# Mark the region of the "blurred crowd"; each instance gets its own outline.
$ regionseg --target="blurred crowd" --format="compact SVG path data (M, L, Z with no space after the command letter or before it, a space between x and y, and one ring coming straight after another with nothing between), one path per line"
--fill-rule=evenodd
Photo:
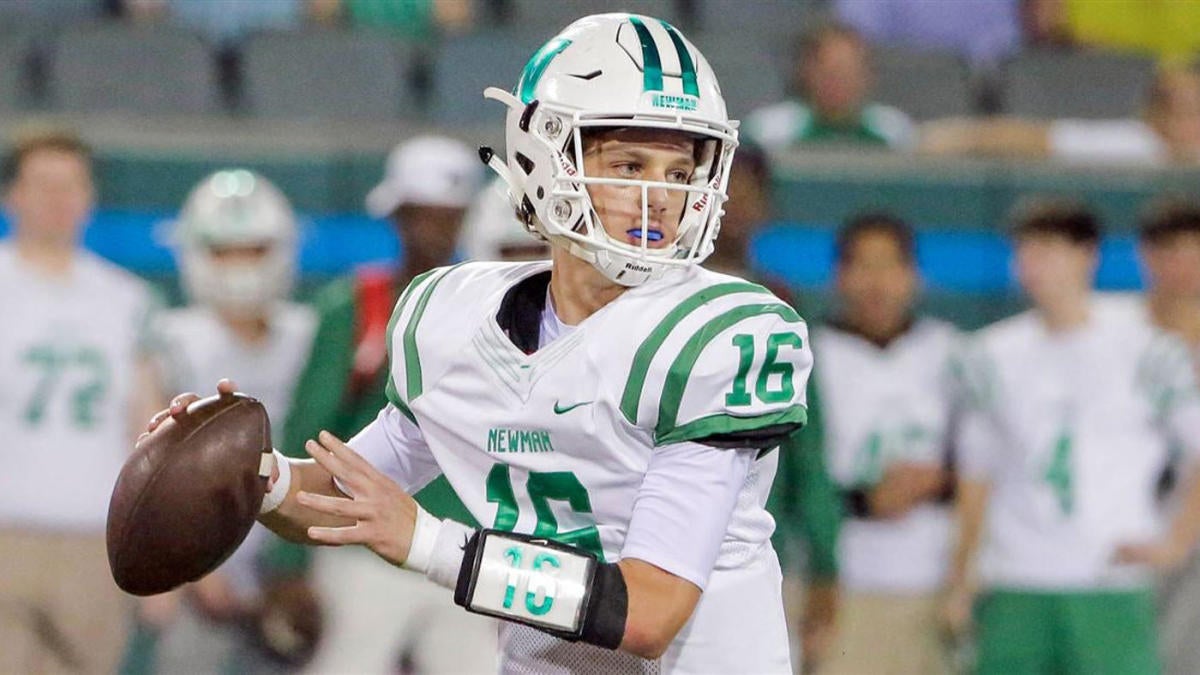
M968 0L950 3L909 0L643 0L628 9L664 16L694 35L718 71L726 73L731 111L745 118L747 135L772 152L812 143L882 147L923 154L1022 157L1148 164L1195 163L1200 147L1200 86L1192 60L1200 43L1200 9L1192 2L1147 3L1140 0ZM112 45L74 45L83 55L63 48L87 35L63 30L69 26L171 28L182 52L187 34L204 44L206 66L182 60L179 67L211 69L221 103L210 105L200 93L178 93L179 102L133 99L124 105L162 105L150 114L234 112L269 116L312 116L292 106L266 103L298 75L282 68L275 83L249 64L257 39L274 36L353 35L410 47L394 53L339 41L343 52L330 67L344 72L347 80L329 92L386 89L382 104L320 108L316 116L410 118L415 114L436 124L453 123L427 102L440 77L472 78L464 73L443 74L435 67L442 58L492 58L483 68L508 69L511 56L501 42L530 53L569 13L605 9L605 2L548 3L543 0L261 0L256 2L192 0L10 0L0 5L0 46L19 52L3 65L16 69L14 89L27 110L122 107L94 92L69 94L58 89L88 88L74 81L73 59L92 59L115 81L147 77L131 65L122 66ZM160 46L127 45L124 58L158 58ZM478 48L447 57L444 44L459 39ZM743 48L746 35L757 35L765 51L754 55ZM449 93L458 107L478 101L474 91ZM310 98L319 100L330 83L305 82ZM148 33L116 33L112 39L134 41ZM274 58L288 60L286 49Z
M1136 231L1145 292L1111 296L1092 289L1105 224L1090 204L1034 195L1012 205L1010 222L995 224L1013 243L1013 270L1030 309L971 334L917 311L923 287L913 224L887 209L846 213L834 241L832 305L820 315L806 313L807 293L757 272L750 245L772 216L772 159L812 147L948 156L1061 160L1092 166L1188 166L1200 163L1200 3L1072 0L763 0L760 8L796 17L788 43L786 97L746 112L713 269L756 279L796 305L810 322L816 365L810 385L809 426L783 454L772 501L799 666L826 673L1200 672L1200 564L1193 547L1200 530L1200 489L1194 456L1200 445L1200 191L1165 195L1146 203ZM207 390L228 374L267 404L278 449L296 457L318 428L349 438L385 404L387 323L400 291L427 270L458 260L528 260L548 253L515 218L502 187L485 181L476 154L459 140L436 134L409 137L392 150L362 210L392 224L404 254L394 266L354 269L302 304L293 298L299 237L292 200L265 175L232 165L206 176L179 207L170 235L187 301L167 309L145 282L82 248L80 235L98 201L91 150L76 134L37 130L10 140L1 178L11 235L0 243L0 374L7 383L0 404L11 437L0 482L0 552L0 595L0 672L488 672L494 663L495 631L486 619L459 611L440 590L359 550L301 550L259 528L219 571L177 592L134 602L109 584L103 531L108 496L94 476L114 477L149 416L172 392ZM323 28L367 29L412 42L517 25L523 3L511 0L5 0L0 23L57 23L92 19L182 26L210 44L227 87L236 87L241 46L256 32ZM1061 116L1020 107L1014 63L1036 61L1051 89L1083 76L1100 78ZM702 37L719 31L720 0L661 2ZM432 514L473 522L443 480L417 495ZM962 93L961 105L905 110L946 83ZM882 79L900 62L915 64L901 87Z

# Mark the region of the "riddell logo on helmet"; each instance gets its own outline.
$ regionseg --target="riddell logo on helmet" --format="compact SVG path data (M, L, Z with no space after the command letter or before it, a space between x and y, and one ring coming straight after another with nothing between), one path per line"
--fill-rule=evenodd
M558 154L557 158L559 162L561 170L568 175L573 177L577 175L577 172L575 168L566 158Z
M628 271L644 273L648 273L652 272L652 268L648 267L629 262L625 262L625 269Z
M709 198L709 194L705 193L701 197L692 207L692 210L699 212L703 210L707 205ZM715 190L718 188L719 182L719 178L714 178L709 184L710 189Z
M674 109L688 111L693 111L697 109L697 102L695 98L689 96L685 96L656 93L651 97L651 104L656 107Z

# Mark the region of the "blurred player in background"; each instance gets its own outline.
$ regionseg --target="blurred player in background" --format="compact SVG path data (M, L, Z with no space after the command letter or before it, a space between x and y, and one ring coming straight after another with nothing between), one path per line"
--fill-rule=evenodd
M477 154L460 142L444 137L423 136L400 143L389 155L383 179L367 196L366 208L373 217L390 219L402 243L402 262L394 269L365 269L322 290L317 299L319 324L288 422L283 446L302 455L304 442L323 429L347 438L368 424L387 403L384 391L387 374L387 333L390 317L401 291L423 272L452 263L467 206L479 188L482 171ZM320 549L314 552L313 577L330 620L311 667L312 672L386 673L399 668L422 673L463 673L495 670L495 623L456 610L447 592L418 575L400 571L362 548ZM444 481L435 481L418 496L425 508L440 515L470 518ZM467 641L471 649L456 647Z
M315 330L315 313L308 307L288 302L294 282L298 243L296 218L285 196L264 177L242 169L221 170L205 178L190 194L176 223L175 246L189 306L162 314L160 331L171 356L160 368L171 390L200 389L215 378L234 377L263 402L274 425L272 431L278 445L291 398ZM320 611L301 573L265 560L273 534L258 524L230 559L212 574L182 590L144 600L138 634L127 655L123 672L199 673L212 672L277 672L312 655L320 625Z
M827 144L883 147L895 150L910 150L916 143L916 128L907 114L893 107L870 101L874 75L869 45L855 29L839 23L825 23L814 26L803 35L793 60L793 89L801 95L753 111L745 121L745 135L772 152L814 144Z
M944 582L951 518L946 499L949 483L949 451L954 404L949 367L959 336L949 324L913 313L920 285L913 230L907 223L888 213L863 213L850 218L837 234L835 246L837 309L831 320L813 331L813 349L821 358L814 377L821 404L821 438L827 464L840 488L847 520L840 531L839 561L845 598L838 639L820 672L840 674L869 673L931 675L948 670L940 639L939 592Z
M466 259L476 261L523 261L548 259L550 255L550 246L532 233L517 218L502 180L497 178L489 182L475 197L466 214L463 228L462 247Z
M131 603L111 581L105 546L105 521L111 489L145 417L162 403L152 357L155 342L151 335L152 294L142 281L81 248L81 236L95 201L90 149L77 137L66 131L43 131L18 139L3 165L4 202L13 235L0 244L0 381L0 427L6 432L0 481L0 592L0 673L59 671L112 672L124 642Z
M838 609L837 540L840 516L836 490L828 475L819 442L819 420L810 380L807 428L791 437L780 452L779 468L768 506L777 523L773 539L784 573L783 589L796 668L821 662L832 643ZM721 222L721 232L712 255L705 262L706 268L756 281L795 308L799 301L783 281L750 268L750 249L756 235L771 220L771 171L768 155L756 145L741 143L733 160L727 190L729 196Z
M1200 203L1178 196L1165 196L1150 203L1139 223L1139 251L1146 283L1146 302L1150 315L1157 326L1182 338L1191 354L1195 368L1200 374ZM1178 674L1200 672L1200 615L1200 558L1193 549L1186 565L1176 573L1166 577L1160 593L1161 639L1167 672ZM1179 508L1178 498L1187 485L1179 485L1179 476L1187 474L1186 454L1179 447L1173 448L1166 503L1169 516Z
M1098 296L1092 291L1101 229L1095 215L1081 206L1053 201L1032 201L1018 211L1014 231L1016 273L1034 309L986 328L974 338L961 368L968 394L960 433L959 532L951 568L945 618L959 632L967 626L976 589L982 590L976 612L979 673L1119 672L1150 673L1159 672L1154 604L1150 588L1153 572L1180 564L1194 545L1200 526L1200 482L1193 467L1183 476L1185 491L1178 512L1165 527L1158 514L1154 490L1172 445L1180 445L1190 461L1200 447L1200 403L1192 361L1180 341L1155 327L1139 298Z

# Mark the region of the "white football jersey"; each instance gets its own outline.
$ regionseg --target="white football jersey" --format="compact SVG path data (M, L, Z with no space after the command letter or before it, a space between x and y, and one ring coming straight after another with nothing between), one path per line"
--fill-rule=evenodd
M855 334L829 326L813 330L813 349L820 362L813 375L819 388L827 466L833 479L845 490L877 483L890 463L905 462L944 465L948 448L953 399L949 374L950 360L958 345L958 333L949 323L923 318L883 349ZM851 590L922 594L941 587L948 557L951 517L947 506L925 503L896 519L846 519L839 535L839 569L841 582Z
M10 525L103 532L112 487L132 446L129 406L137 359L149 346L149 316L153 305L151 292L140 279L88 252L79 251L66 278L49 278L19 259L12 242L0 242L0 302L4 315L0 325L0 424L6 439L0 451L5 469L0 477L0 521Z
M690 485L682 475L677 486L643 485L653 458L690 442L804 423L804 390L811 363L806 326L795 311L760 286L696 267L631 289L562 336L529 355L518 348L496 320L506 293L518 282L551 269L549 263L472 263L437 270L415 281L398 303L389 333L392 361L388 393L393 406L416 423L430 458L369 456L410 490L443 473L474 517L487 527L551 537L612 561L637 556L707 589L689 624L658 664L559 640L516 624L502 625L503 670L507 672L562 672L564 668L606 672L738 670L764 672L789 669L778 563L768 541L775 525L764 507L778 460L775 451L756 459L730 505L732 515L710 526L703 497L708 485ZM694 516L663 537L713 538L715 560L696 570L671 545L640 542L634 552L625 542L635 504L663 499L685 500ZM716 453L753 452L709 449Z
M969 400L960 435L961 467L966 476L991 481L980 576L992 586L1043 589L1130 587L1147 583L1148 570L1113 563L1114 550L1121 544L1154 541L1162 528L1155 501L1155 485L1173 444L1178 443L1194 454L1200 439L1200 403L1189 355L1181 343L1153 326L1140 298L1096 296L1092 300L1087 325L1065 333L1050 334L1036 313L1027 312L984 329L972 340L961 369Z
M251 345L235 336L210 308L199 306L182 308L161 313L158 332L164 343L162 370L169 392L211 392L220 378L234 379L242 391L250 393L262 402L267 411L275 444L279 444L295 386L309 354L316 325L316 313L307 306L289 303L278 303L272 312L269 333L263 342ZM230 581L235 592L245 602L255 601L260 589L255 558L264 543L269 540L269 530L256 523L246 540L220 568Z
M270 331L263 343L248 345L232 333L210 308L197 306L163 312L159 332L165 344L163 370L169 392L213 392L218 380L226 377L234 380L242 391L250 393L263 403L269 415L273 440L279 444L294 388L309 355L316 326L316 314L309 306L281 302L273 309L270 320Z

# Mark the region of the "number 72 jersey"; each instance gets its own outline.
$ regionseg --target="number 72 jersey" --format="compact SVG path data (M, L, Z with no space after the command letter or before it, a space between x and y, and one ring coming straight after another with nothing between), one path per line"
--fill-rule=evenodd
M391 363L388 400L418 425L433 460L482 526L543 536L587 550L611 562L618 559L636 498L651 457L660 447L689 440L724 447L765 447L806 422L805 386L812 362L806 326L793 309L760 286L696 267L630 290L563 335L529 355L517 347L497 319L506 295L515 285L549 273L548 263L470 263L433 271L413 283L399 301L389 331ZM726 531L716 567L733 566L767 544L774 523L762 508L774 473L774 456L757 461L770 469L751 473Z

